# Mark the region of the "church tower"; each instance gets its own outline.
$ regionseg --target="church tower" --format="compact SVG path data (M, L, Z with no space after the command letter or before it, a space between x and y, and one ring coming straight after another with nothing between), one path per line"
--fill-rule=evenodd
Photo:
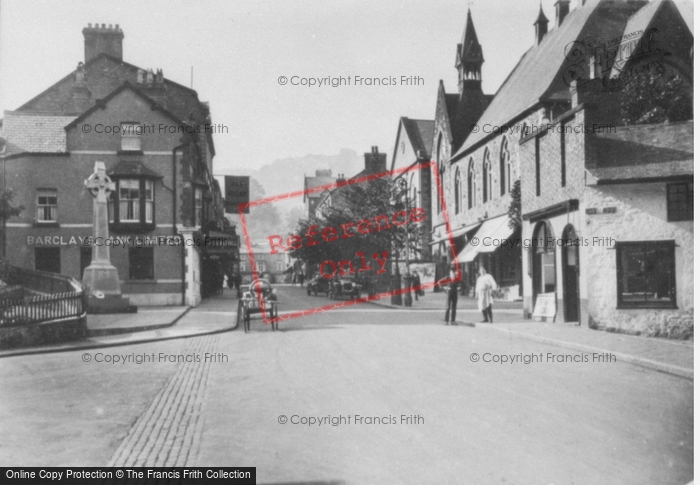
M462 38L462 42L457 45L456 67L459 75L458 83L460 96L463 96L465 91L477 89L481 93L481 68L484 61L481 45L478 40L472 18L470 9L468 9L466 24Z
M470 132L470 127L478 121L489 103L482 90L482 76L481 71L484 60L481 46L478 40L470 9L468 8L466 23L461 41L457 46L457 53L455 66L458 72L458 84L459 90L457 108L451 120L454 150L457 150L467 138Z

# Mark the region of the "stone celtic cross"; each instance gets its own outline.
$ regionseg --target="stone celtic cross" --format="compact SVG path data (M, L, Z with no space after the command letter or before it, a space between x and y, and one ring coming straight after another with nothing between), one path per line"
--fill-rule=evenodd
M92 194L97 199L96 203L107 203L108 199L108 194L115 190L115 185L106 173L105 162L95 161L94 171L86 181L85 179L85 186Z

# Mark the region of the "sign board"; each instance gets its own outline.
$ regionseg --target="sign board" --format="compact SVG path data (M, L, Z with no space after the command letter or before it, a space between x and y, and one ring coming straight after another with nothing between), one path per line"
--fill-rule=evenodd
M239 214L239 204L250 202L250 189L249 176L225 176L225 188L224 192L225 204L225 212L228 213ZM249 213L249 209L247 206L244 211L245 214Z
M554 322L556 314L556 293L544 293L537 296L535 307L532 316L533 319L541 322Z

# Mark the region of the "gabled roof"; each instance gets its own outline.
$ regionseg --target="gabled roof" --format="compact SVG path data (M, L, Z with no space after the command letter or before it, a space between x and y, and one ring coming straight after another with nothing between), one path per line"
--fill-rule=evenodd
M501 86L479 120L478 125L501 126L515 121L544 100L557 99L569 99L569 87L564 80L564 71L567 65L565 48L575 41L580 41L589 37L602 43L620 36L624 30L631 6L627 4L602 0L588 0L584 5L571 11L560 25L547 33L539 44L527 50ZM468 137L455 156L460 159L475 145L492 135L482 129Z
M83 65L86 72L85 85L91 93L93 100L106 98L116 89L122 86L126 82L130 82L135 85L138 71L143 69L107 54L101 53ZM171 112L181 122L189 119L193 115L198 123L204 123L208 108L198 99L197 92L171 80L163 77L163 94L167 110ZM23 105L15 111L28 111L45 110L43 100L50 100L49 104L56 107L50 109L58 111L65 115L71 114L80 115L73 111L71 89L74 83L77 68ZM111 77L101 75L104 70L110 70ZM149 89L153 86L144 84L143 89Z
M53 113L37 112L5 111L1 134L6 140L6 155L10 155L24 152L31 153L66 153L66 134L64 127L75 119L75 116L67 116Z
M673 9L680 19L685 20L681 23L687 26L692 36L692 22L689 26L687 21L677 7L677 3L672 0L655 0L642 8L630 17L623 34L621 44L631 41L645 35L647 31L659 13L664 8L669 8ZM624 71L629 61L634 58L634 54L638 51L642 44L642 41L636 44L635 52L629 52L624 49L618 49L611 75L613 77L618 76L622 70ZM642 34L635 35L636 32L642 32Z
M431 120L418 120L405 117L401 117L400 122L404 127L412 147L412 153L415 154L420 150L424 152L427 156L431 155L435 121Z
M616 127L615 133L596 133L592 142L595 152L595 166L586 166L587 171L596 178L598 183L610 183L614 181L656 179L693 175L693 121L676 123L636 125Z
M336 181L335 177L331 176L304 176L304 195L303 199L305 203L307 197L310 199L320 198L324 192L323 191L313 192L305 192L309 189L321 186L332 184Z
M159 112L181 126L187 126L172 113L164 108L129 82L125 81L119 88L113 91L107 96L72 121L72 122L65 126L66 130L71 129L79 123L86 119L96 111L105 108L110 102L114 98L124 91L127 90L131 91L150 105L152 109Z
M694 13L693 15L694 6L693 2L689 0L672 0L684 21L685 24L694 36Z

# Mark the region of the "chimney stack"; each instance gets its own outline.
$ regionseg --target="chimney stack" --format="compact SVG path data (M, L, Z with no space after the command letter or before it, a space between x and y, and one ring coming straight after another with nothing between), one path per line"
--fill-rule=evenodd
M104 24L87 25L89 26L83 29L85 52L85 63L86 63L103 53L122 60L122 43L124 35L118 24L113 27L111 23L107 28Z
M371 153L364 153L365 163L365 174L371 174L380 173L387 170L386 165L386 159L387 155L384 153L379 153L377 146L371 146Z
M555 3L556 15L556 25L557 27L561 25L565 18L568 14L570 10L570 0L559 0Z

